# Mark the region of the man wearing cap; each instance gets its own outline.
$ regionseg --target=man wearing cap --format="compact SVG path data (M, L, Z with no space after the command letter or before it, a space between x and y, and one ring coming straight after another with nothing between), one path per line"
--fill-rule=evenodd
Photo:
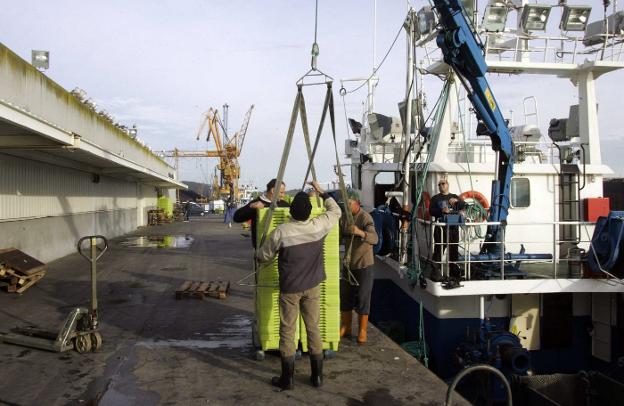
M340 336L350 335L351 331L352 315L354 309L358 315L359 326L357 340L360 345L367 342L367 326L370 309L370 300L373 282L373 272L370 268L374 263L373 246L378 243L378 236L376 232L374 222L370 214L361 208L359 197L355 192L350 192L346 209L352 211L354 224L350 226L343 220L342 232L345 239L345 248L350 251L350 271L358 285L352 285L352 281L341 279L340 284L340 297L341 319Z
M313 181L311 185L324 200L324 205L327 211L320 216L310 219L312 204L307 193L299 192L292 201L290 206L291 222L279 225L268 237L264 244L257 251L257 259L261 262L269 262L278 252L280 325L280 339L279 348L281 359L281 376L272 378L272 384L284 390L293 389L294 385L295 337L297 317L300 309L306 328L311 367L311 381L314 387L322 386L322 363L323 359L322 344L319 327L320 299L320 283L326 279L324 264L323 246L325 237L340 219L341 211L337 204L320 186L317 182Z

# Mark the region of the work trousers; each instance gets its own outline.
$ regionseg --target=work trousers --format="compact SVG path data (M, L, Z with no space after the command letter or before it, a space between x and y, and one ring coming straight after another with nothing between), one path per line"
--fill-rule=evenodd
M350 284L348 280L341 279L340 284L340 305L341 311L349 311L354 310L360 315L368 315L370 312L371 295L373 283L373 270L369 268L361 268L363 269L350 270L359 286L354 286Z
M443 227L435 227L434 234L434 248L433 261L437 262L441 261L442 254L446 248L448 243L448 257L450 262L458 261L459 255L459 244L458 246L459 238L459 226L445 226ZM451 276L459 276L459 265L450 263L449 270Z
M316 287L299 293L286 293L280 292L279 300L280 312L280 337L279 350L282 357L290 357L294 356L296 349L295 337L296 329L296 325L300 309L307 333L308 350L310 355L317 355L322 353L322 341L319 328L320 300L320 287L318 284Z

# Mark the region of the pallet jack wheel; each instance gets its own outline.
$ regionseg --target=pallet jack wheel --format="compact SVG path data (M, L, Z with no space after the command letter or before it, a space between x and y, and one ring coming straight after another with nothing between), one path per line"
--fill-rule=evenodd
M256 360L259 361L263 361L265 358L265 352L262 350L256 350L255 355Z
M94 332L89 335L89 336L91 343L91 350L94 352L98 351L101 348L102 344L102 338L99 332Z
M296 360L300 360L302 357L302 351L301 349L297 349L295 353L295 358Z
M74 343L76 351L81 354L85 353L90 351L92 347L91 338L87 335L79 335L74 339L76 343Z

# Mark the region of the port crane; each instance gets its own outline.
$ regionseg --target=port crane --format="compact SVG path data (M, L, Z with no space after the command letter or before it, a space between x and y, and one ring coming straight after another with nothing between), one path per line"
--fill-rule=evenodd
M238 160L242 150L254 105L251 105L245 115L240 129L230 138L226 132L217 109L211 108L202 114L202 119L195 139L199 140L205 133L206 141L210 142L211 136L214 141L215 150L193 151L184 151L177 149L159 152L160 156L174 158L174 165L177 172L179 165L179 158L219 158L217 168L220 172L220 179L212 179L213 187L217 186L218 192L213 192L213 197L222 197L226 196L236 201L240 201L240 191L238 187L238 181L240 177L240 166ZM220 130L223 130L223 135Z

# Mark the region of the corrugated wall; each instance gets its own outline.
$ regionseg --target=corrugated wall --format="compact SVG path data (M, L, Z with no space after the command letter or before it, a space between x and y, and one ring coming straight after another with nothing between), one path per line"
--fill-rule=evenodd
M139 226L145 225L147 220L147 210L155 208L157 204L156 190L153 186L101 176L98 183L93 182L92 174L72 169L51 165L0 153L0 248L15 247L44 262L48 262L74 252L76 242L83 236L99 234L112 238L134 230Z
M92 174L79 171L0 154L0 221L8 221L32 218L90 213L94 212L137 208L137 186L135 182L126 182L109 177L101 176L98 183L93 182ZM153 186L145 190L144 195L152 194L152 202L145 201L146 205L155 205Z

